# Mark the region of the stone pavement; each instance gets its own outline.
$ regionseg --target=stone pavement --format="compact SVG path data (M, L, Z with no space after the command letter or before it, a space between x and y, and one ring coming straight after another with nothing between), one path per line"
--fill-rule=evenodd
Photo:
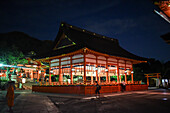
M106 94L102 95L102 97L98 99L94 98L94 96L88 97L84 97L80 99L76 98L65 98L50 96L48 96L53 103L59 108L60 112L65 113L170 113L170 108L169 110L170 102L170 92L166 90L150 90L146 91L134 91L121 93L121 92L109 94Z
M26 92L24 93L20 93L20 95L16 97L15 101L14 102L13 112L10 113L58 113L59 113L59 110L58 109L51 101L47 96L35 94L33 93ZM8 106L6 105L1 111L0 109L0 113L9 113L7 110L8 110ZM16 93L18 93L17 91ZM3 94L5 94L4 92Z
M138 91L119 93L106 94L102 95L102 98L98 100L95 99L95 96L84 96L82 95L64 94L40 93L33 93L29 90L15 90L15 99L14 103L13 112L11 113L67 113L88 113L86 112L93 113L112 113L114 109L115 113L149 113L151 112L147 112L144 110L138 111L138 109L149 109L151 111L153 110L149 108L158 108L163 110L158 110L156 111L154 110L155 113L159 113L160 111L165 110L164 113L169 113L170 111L168 106L170 105L170 91L166 90L162 90ZM7 103L5 99L6 91L0 91L0 113L10 113L6 111L8 108Z

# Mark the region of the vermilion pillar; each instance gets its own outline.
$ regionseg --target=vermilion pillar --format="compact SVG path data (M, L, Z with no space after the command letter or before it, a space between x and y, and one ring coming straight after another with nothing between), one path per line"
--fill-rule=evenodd
M91 73L91 84L93 84L93 75Z
M106 71L107 69L106 74L106 83L108 83L108 58L106 58Z
M39 81L40 75L39 70L38 68L37 76L38 74L37 81L38 83Z
M110 74L109 76L110 70L109 69L111 68L108 68L108 81L110 84Z
M146 77L147 77L147 84L149 87L149 78L148 73Z
M159 73L157 73L157 79L159 79Z
M134 83L133 74L133 68L131 71L131 77L132 83Z
M119 60L117 60L117 83L120 83L119 74Z
M134 83L134 79L133 74L134 73L133 70L133 62L131 62L132 64L131 72L131 76L132 84Z
M73 80L72 69L72 55L70 58L70 72L71 80L71 84L73 84Z
M31 70L31 80L33 80L33 70Z
M61 66L61 57L59 60L59 84L62 84L63 83L63 79Z
M86 84L86 54L84 52L84 78L83 76L84 80L84 84Z
M47 69L44 69L43 78L45 78L46 70Z
M50 60L49 67L49 84L51 84L51 62Z
M124 72L125 76L125 82L127 85L127 77L126 64L126 60L125 63L125 74Z
M98 82L99 81L98 78L98 60L96 55L96 64L95 68L96 72L96 81Z

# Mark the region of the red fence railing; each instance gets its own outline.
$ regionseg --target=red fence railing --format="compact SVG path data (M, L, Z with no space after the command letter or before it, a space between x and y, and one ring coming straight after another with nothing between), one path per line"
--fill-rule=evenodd
M40 85L33 85L32 87L32 91L34 92L38 92L55 93L76 94L91 95L95 94L95 91L96 87L92 85L59 85L61 86L57 85L53 85L55 86L49 85L49 86L44 85L38 86ZM119 84L117 85L105 85L101 86L100 94L101 93L110 93L117 92L121 91L121 85ZM128 84L130 85L126 85L126 91L132 91L143 90L147 90L148 88L148 86L144 84Z

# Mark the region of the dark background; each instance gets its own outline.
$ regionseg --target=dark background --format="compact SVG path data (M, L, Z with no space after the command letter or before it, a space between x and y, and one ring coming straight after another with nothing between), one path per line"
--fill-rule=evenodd
M31 36L41 40L54 40L58 32L59 26L61 21L65 21L65 22L73 25L99 34L118 39L121 46L130 52L143 57L150 58L154 58L159 60L163 62L170 60L170 46L161 39L160 36L169 32L170 30L170 24L167 22L153 11L156 7L151 0L48 0L0 0L0 33L5 33L13 31L20 31L25 33Z

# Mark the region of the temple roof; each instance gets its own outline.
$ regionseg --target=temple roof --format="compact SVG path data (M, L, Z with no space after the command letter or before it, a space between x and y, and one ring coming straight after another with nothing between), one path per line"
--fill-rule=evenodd
M118 40L97 34L86 30L73 26L66 23L62 22L60 26L59 31L56 38L54 42L54 49L47 54L46 53L46 57L51 57L69 53L83 48L87 48L95 51L113 56L127 58L137 60L145 61L148 59L141 57L137 56L127 51L121 47L120 46Z

